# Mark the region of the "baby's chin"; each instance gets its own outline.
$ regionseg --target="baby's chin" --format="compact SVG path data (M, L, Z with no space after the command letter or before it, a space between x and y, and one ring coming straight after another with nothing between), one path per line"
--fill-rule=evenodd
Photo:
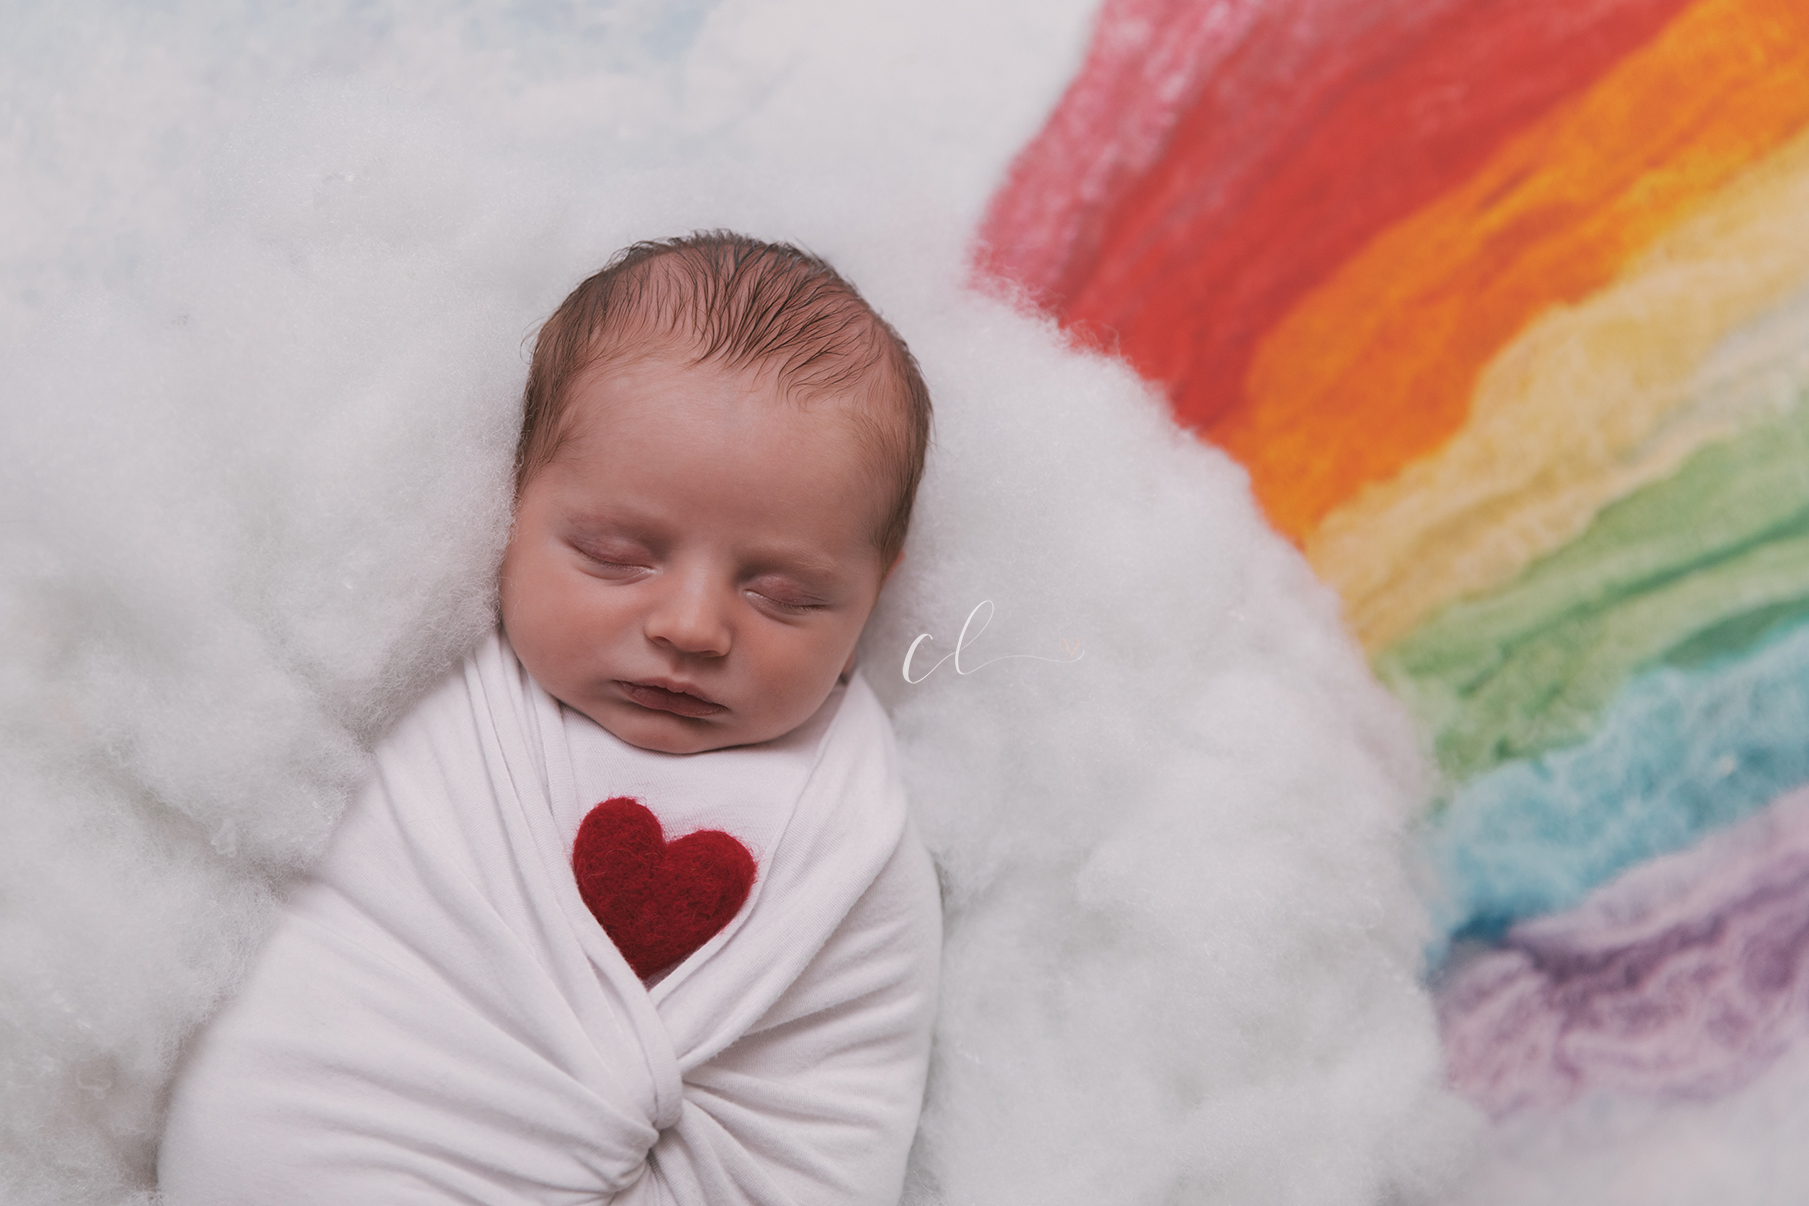
M762 727L738 723L726 724L715 718L691 718L627 703L615 703L585 707L567 703L624 743L653 752L679 755L699 753L760 743L782 735L795 725L778 732L764 732Z

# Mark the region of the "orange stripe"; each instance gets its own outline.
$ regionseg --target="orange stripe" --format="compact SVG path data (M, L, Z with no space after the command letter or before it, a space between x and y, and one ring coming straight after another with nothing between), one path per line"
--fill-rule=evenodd
M1622 265L1744 168L1809 122L1809 5L1800 0L1702 0L1590 89L1512 140L1463 186L1383 233L1294 309L1260 344L1247 381L1248 403L1209 432L1250 468L1256 492L1276 526L1298 540L1366 482L1389 478L1414 458L1438 446L1462 424L1482 365L1532 319L1552 305L1579 300L1610 281Z

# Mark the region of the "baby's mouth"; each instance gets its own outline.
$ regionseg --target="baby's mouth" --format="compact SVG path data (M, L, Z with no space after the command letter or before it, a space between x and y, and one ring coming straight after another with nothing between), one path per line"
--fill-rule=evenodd
M638 683L618 679L616 684L631 701L642 707L694 718L711 716L727 710L724 706L692 693L650 683Z

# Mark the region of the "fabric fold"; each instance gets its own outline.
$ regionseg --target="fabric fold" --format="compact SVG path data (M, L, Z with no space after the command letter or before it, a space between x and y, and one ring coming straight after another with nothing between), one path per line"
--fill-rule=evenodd
M908 823L887 719L858 675L802 728L767 746L680 757L637 751L563 709L530 680L498 634L403 722L378 751L376 775L345 820L324 863L295 893L242 990L198 1041L176 1091L158 1167L167 1202L596 1202L706 1204L896 1202L922 1091L941 934L934 871ZM585 908L569 866L575 826L600 783L612 794L650 793L681 817L725 812L761 833L755 890L732 923L648 988Z

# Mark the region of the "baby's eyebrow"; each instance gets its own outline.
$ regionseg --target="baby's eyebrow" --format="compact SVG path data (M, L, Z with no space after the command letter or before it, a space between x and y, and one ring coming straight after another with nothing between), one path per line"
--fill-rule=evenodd
M576 545L629 550L651 551L652 542L637 532L614 525L602 525L576 524L568 534L567 539Z
M601 536L645 542L657 535L657 524L641 516L615 511L604 512L575 509L566 514L566 522L571 530L586 536Z
M800 577L811 580L838 580L844 576L844 565L840 559L812 551L800 550L778 550L751 558L754 577L771 575Z

